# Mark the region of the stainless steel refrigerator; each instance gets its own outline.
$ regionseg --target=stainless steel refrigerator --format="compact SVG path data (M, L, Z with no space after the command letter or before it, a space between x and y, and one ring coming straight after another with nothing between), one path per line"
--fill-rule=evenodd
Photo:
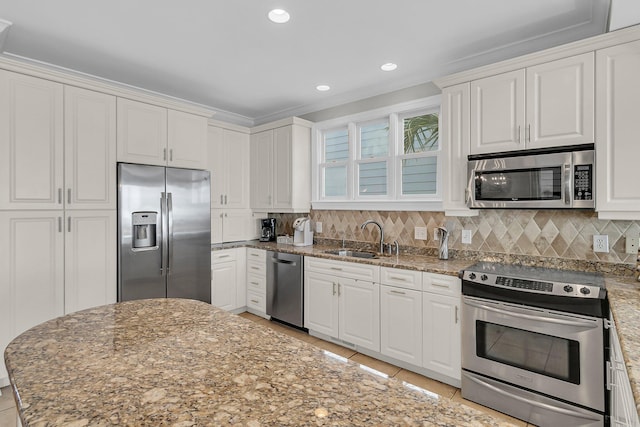
M195 299L211 303L210 175L207 171L132 164L118 163L118 232L119 236L118 261L118 301L166 297Z

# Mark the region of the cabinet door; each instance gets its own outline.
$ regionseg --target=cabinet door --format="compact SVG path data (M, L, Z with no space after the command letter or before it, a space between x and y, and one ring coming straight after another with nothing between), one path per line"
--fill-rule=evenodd
M224 201L225 203L225 208L242 209L248 209L250 206L249 196L250 178L251 174L249 169L250 163L249 135L244 133L230 130L224 130L224 142L226 153L224 158L226 163L227 171L226 188Z
M471 210L466 205L468 196L467 187L467 158L470 148L469 130L470 126L470 83L464 83L452 87L444 88L442 96L442 106L440 136L442 140L443 159L446 163L446 168L443 173L447 175L443 181L443 206L447 215L454 216L478 216L478 210Z
M211 183L211 208L224 208L224 197L227 191L227 151L224 139L224 129L217 127L209 126L208 131L208 145L207 149L208 155L208 170L210 171Z
M273 178L272 174L273 144L273 131L264 131L251 136L251 153L250 157L251 171L250 177L251 181L251 209L264 209L269 210L272 206L272 186Z
M211 244L223 243L223 229L224 211L221 209L211 209Z
M236 262L235 260L222 262L212 260L212 287L211 291L212 299L212 305L225 310L232 310L236 308L236 291L237 271Z
M168 110L168 166L201 169L206 169L207 151L207 118L202 116L172 110Z
M379 284L371 282L340 278L338 288L339 302L339 338L350 343L358 345L374 351L380 352L380 307Z
M381 353L388 356L419 366L422 364L422 292L381 285L380 292Z
M66 209L116 209L116 97L75 87L65 86L65 169Z
M460 298L423 292L423 367L424 367L455 379L460 380L461 376L461 340L459 315Z
M638 120L637 107L640 96L640 86L637 79L640 74L640 41L629 43L601 50L596 52L597 73L597 98L596 114L597 120L596 157L597 161L596 176L596 208L599 218L612 219L640 219L640 194L634 172L638 171Z
M0 213L0 270L2 274L0 278L0 352L4 353L5 346L19 334L38 324L64 314L64 240L62 226L62 211L6 211ZM0 358L0 379L7 377L3 358Z
M580 55L546 63L528 68L526 77L527 91L527 111L526 148L537 148L588 143L594 143L594 52Z
M165 166L167 162L167 110L164 108L118 97L117 104L117 161Z
M471 82L471 140L470 153L474 154L516 150L524 147L522 136L524 132L525 114L525 69L489 77Z
M337 278L333 276L311 272L305 272L304 287L304 327L317 332L336 338L339 336L338 311Z
M66 216L65 253L65 314L101 305L115 303L117 296L117 263L116 259L117 245L117 215L116 211L68 211Z
M230 209L224 211L223 226L223 242L230 242L250 239L252 222L252 215L251 210L236 210Z
M292 126L286 126L274 130L273 155L273 209L291 209L292 205Z
M6 71L0 70L0 183L0 209L62 209L63 175L63 85L49 81Z

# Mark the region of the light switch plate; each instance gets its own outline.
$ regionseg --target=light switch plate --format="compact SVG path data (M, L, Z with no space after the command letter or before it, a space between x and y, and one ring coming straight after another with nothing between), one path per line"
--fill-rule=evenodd
M472 234L471 230L462 230L461 243L466 244L471 244L472 242Z
M439 241L439 230L436 228L434 228L433 233L433 240L435 241Z
M316 233L322 233L323 229L323 223L321 222L316 222L315 229Z
M415 227L414 230L414 239L417 240L427 240L427 228L425 227Z
M595 252L608 253L609 251L608 235L594 235L593 238L593 251Z

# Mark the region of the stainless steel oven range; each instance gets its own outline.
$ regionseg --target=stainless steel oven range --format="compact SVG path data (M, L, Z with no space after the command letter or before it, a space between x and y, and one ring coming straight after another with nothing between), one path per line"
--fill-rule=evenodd
M605 321L608 317L608 306L603 278L601 274L480 262L462 271L463 306L462 315L462 396L467 399L498 410L539 426L602 426L608 423L608 409L605 373L608 343L605 332Z

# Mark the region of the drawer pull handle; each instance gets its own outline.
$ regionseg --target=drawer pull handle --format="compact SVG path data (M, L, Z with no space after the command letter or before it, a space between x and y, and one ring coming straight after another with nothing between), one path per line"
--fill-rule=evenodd
M258 286L260 284L258 282L252 281L251 280L250 284Z
M251 252L251 256L258 257L259 255L260 254L252 253Z
M397 276L390 276L390 279L393 280L406 281L406 278Z
M226 258L231 256L227 254L225 255L218 255L217 258Z
M401 291L394 290L390 290L390 292L395 294L406 295L406 293Z
M258 267L252 266L251 269L256 270L260 270L260 268Z
M251 299L253 300L250 300L252 303L257 304L260 302L257 300Z
M444 288L448 288L450 287L449 284L441 284L438 282L432 282L431 284L434 286Z
M332 270L342 271L343 269L339 267L330 267L331 271Z

